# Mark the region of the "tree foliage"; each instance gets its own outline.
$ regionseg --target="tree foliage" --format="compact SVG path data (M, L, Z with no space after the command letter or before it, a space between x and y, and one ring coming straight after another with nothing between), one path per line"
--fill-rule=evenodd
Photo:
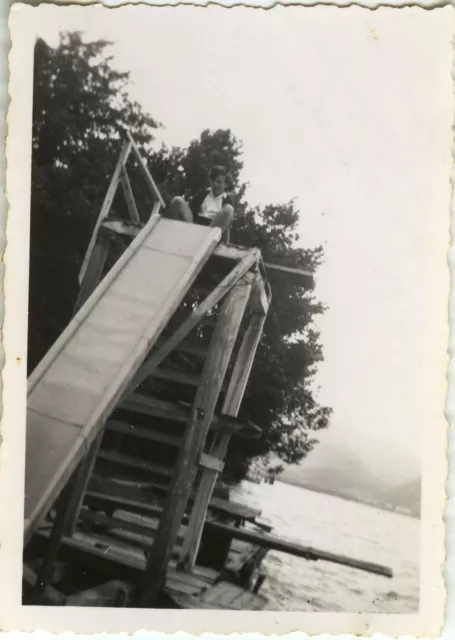
M262 209L249 204L246 198L246 185L242 183L242 145L229 130L205 131L187 147L153 150L154 132L160 125L127 95L128 74L115 71L106 53L109 43L102 41L87 43L78 32L62 35L59 46L53 49L40 39L36 44L34 89L29 342L29 368L34 367L69 321L78 290L77 274L122 143L122 132L129 127L142 150L166 200L177 194L190 198L207 183L209 168L215 164L222 164L228 169L237 198L236 214L231 237L233 243L260 248L265 260L288 266L316 270L323 258L321 248L305 249L297 245L299 213L293 201L269 205ZM313 379L323 355L318 333L314 327L314 317L325 311L313 293L288 284L274 289L273 300L241 410L242 415L262 427L265 435L258 441L232 441L227 469L236 476L244 474L252 456L273 454L285 462L298 462L310 451L316 441L311 434L328 426L330 410L318 404Z

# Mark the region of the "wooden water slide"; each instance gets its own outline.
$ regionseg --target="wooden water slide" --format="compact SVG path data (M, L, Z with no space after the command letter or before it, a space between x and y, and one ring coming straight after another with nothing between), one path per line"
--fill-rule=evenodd
M183 234L181 228L184 223L162 218L156 213L150 219L112 269L78 312L70 324L29 378L27 420L25 498L25 543L29 540L35 527L46 514L95 438L141 364L219 241L221 234L219 229L187 224Z

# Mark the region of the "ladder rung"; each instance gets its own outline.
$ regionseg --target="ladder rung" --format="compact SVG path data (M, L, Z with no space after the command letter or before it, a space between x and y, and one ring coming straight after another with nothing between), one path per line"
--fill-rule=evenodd
M172 467L153 463L149 461L136 457L118 453L118 452L106 450L99 450L98 457L104 460L144 471L166 476L170 477L172 474ZM163 490L167 490L168 486L162 485Z
M86 522L90 522L110 529L109 533L113 536L124 538L136 543L141 549L148 549L152 546L154 537L159 525L159 518L151 520L150 517L144 518L136 514L130 514L129 518L121 517L117 514L112 515L108 515L86 508L82 508L80 514L80 519ZM187 527L181 527L178 535L177 540L181 542ZM183 549L178 545L174 547L174 553L179 553Z
M206 357L208 353L208 346L193 344L188 341L183 341L178 344L173 352L180 352L192 355L195 355L202 358ZM159 347L166 342L166 339L163 339L158 342Z
M164 401L154 397L149 397L137 393L133 393L122 402L121 407L123 409L139 413L169 420L181 423L187 423L191 409L175 403Z
M157 398L145 396L143 394L133 393L122 402L121 408L125 410L186 424L189 418L191 407L161 400ZM222 416L214 415L211 426L214 431L239 435L252 438L259 437L261 433L261 429L248 423L243 423L238 420L230 418L226 419Z
M106 425L110 430L135 437L171 445L178 447L182 444L182 440L180 437L161 432L148 428L140 427L116 420L109 420Z
M199 383L200 377L198 374L193 374L171 369L163 368L157 367L159 368L154 369L149 376L170 381L198 387Z

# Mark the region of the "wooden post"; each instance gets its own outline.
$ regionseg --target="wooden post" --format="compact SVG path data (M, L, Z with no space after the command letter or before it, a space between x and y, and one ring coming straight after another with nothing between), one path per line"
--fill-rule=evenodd
M76 314L93 292L97 286L101 278L111 243L111 232L105 228L100 228L94 249L86 269L74 310L74 314Z
M37 577L34 590L35 594L43 593L50 584L52 580L53 570L62 539L68 516L67 503L73 489L74 483L74 476L66 486L59 499L56 505L56 516L48 543L47 552L43 558Z
M233 416L237 416L253 363L255 355L262 333L266 315L258 313L253 313L236 359L228 389L223 405L222 413ZM179 564L187 571L191 571L194 566L199 548L209 502L211 498L218 474L217 470L205 468L203 473L191 514L183 545L183 553ZM224 461L231 434L217 434L210 448L210 455L219 460Z
M98 435L92 444L89 451L82 460L74 474L75 476L72 484L72 488L66 508L68 512L65 521L63 535L73 536L78 517L93 470L105 431L104 427Z
M79 276L79 282L81 285L83 280L94 250L96 243L98 232L103 221L108 215L114 199L120 179L122 171L126 163L132 147L132 143L131 141L125 144L121 152L107 191L102 207L93 231L87 251L82 264Z
M165 582L167 568L177 537L178 532L192 488L197 466L198 458L203 448L236 339L252 287L253 274L246 274L242 279L229 293L222 306L204 366L200 382L192 408L184 439L174 471L171 487L168 494L153 545L146 566L142 591L140 596L139 607L154 607Z
M121 173L121 182L129 214L131 219L133 223L140 224L140 218L129 178L124 166Z

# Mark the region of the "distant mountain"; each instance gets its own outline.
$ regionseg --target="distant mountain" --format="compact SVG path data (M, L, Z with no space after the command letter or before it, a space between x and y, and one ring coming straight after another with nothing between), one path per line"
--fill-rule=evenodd
M353 500L385 507L391 509L397 508L415 516L420 515L420 476L415 472L412 478L404 481L401 473L394 470L393 465L383 465L379 472L377 468L373 469L371 464L367 464L364 459L352 450L344 448L340 449L329 448L324 451L323 459L312 459L312 454L299 466L290 466L279 476L281 481Z

